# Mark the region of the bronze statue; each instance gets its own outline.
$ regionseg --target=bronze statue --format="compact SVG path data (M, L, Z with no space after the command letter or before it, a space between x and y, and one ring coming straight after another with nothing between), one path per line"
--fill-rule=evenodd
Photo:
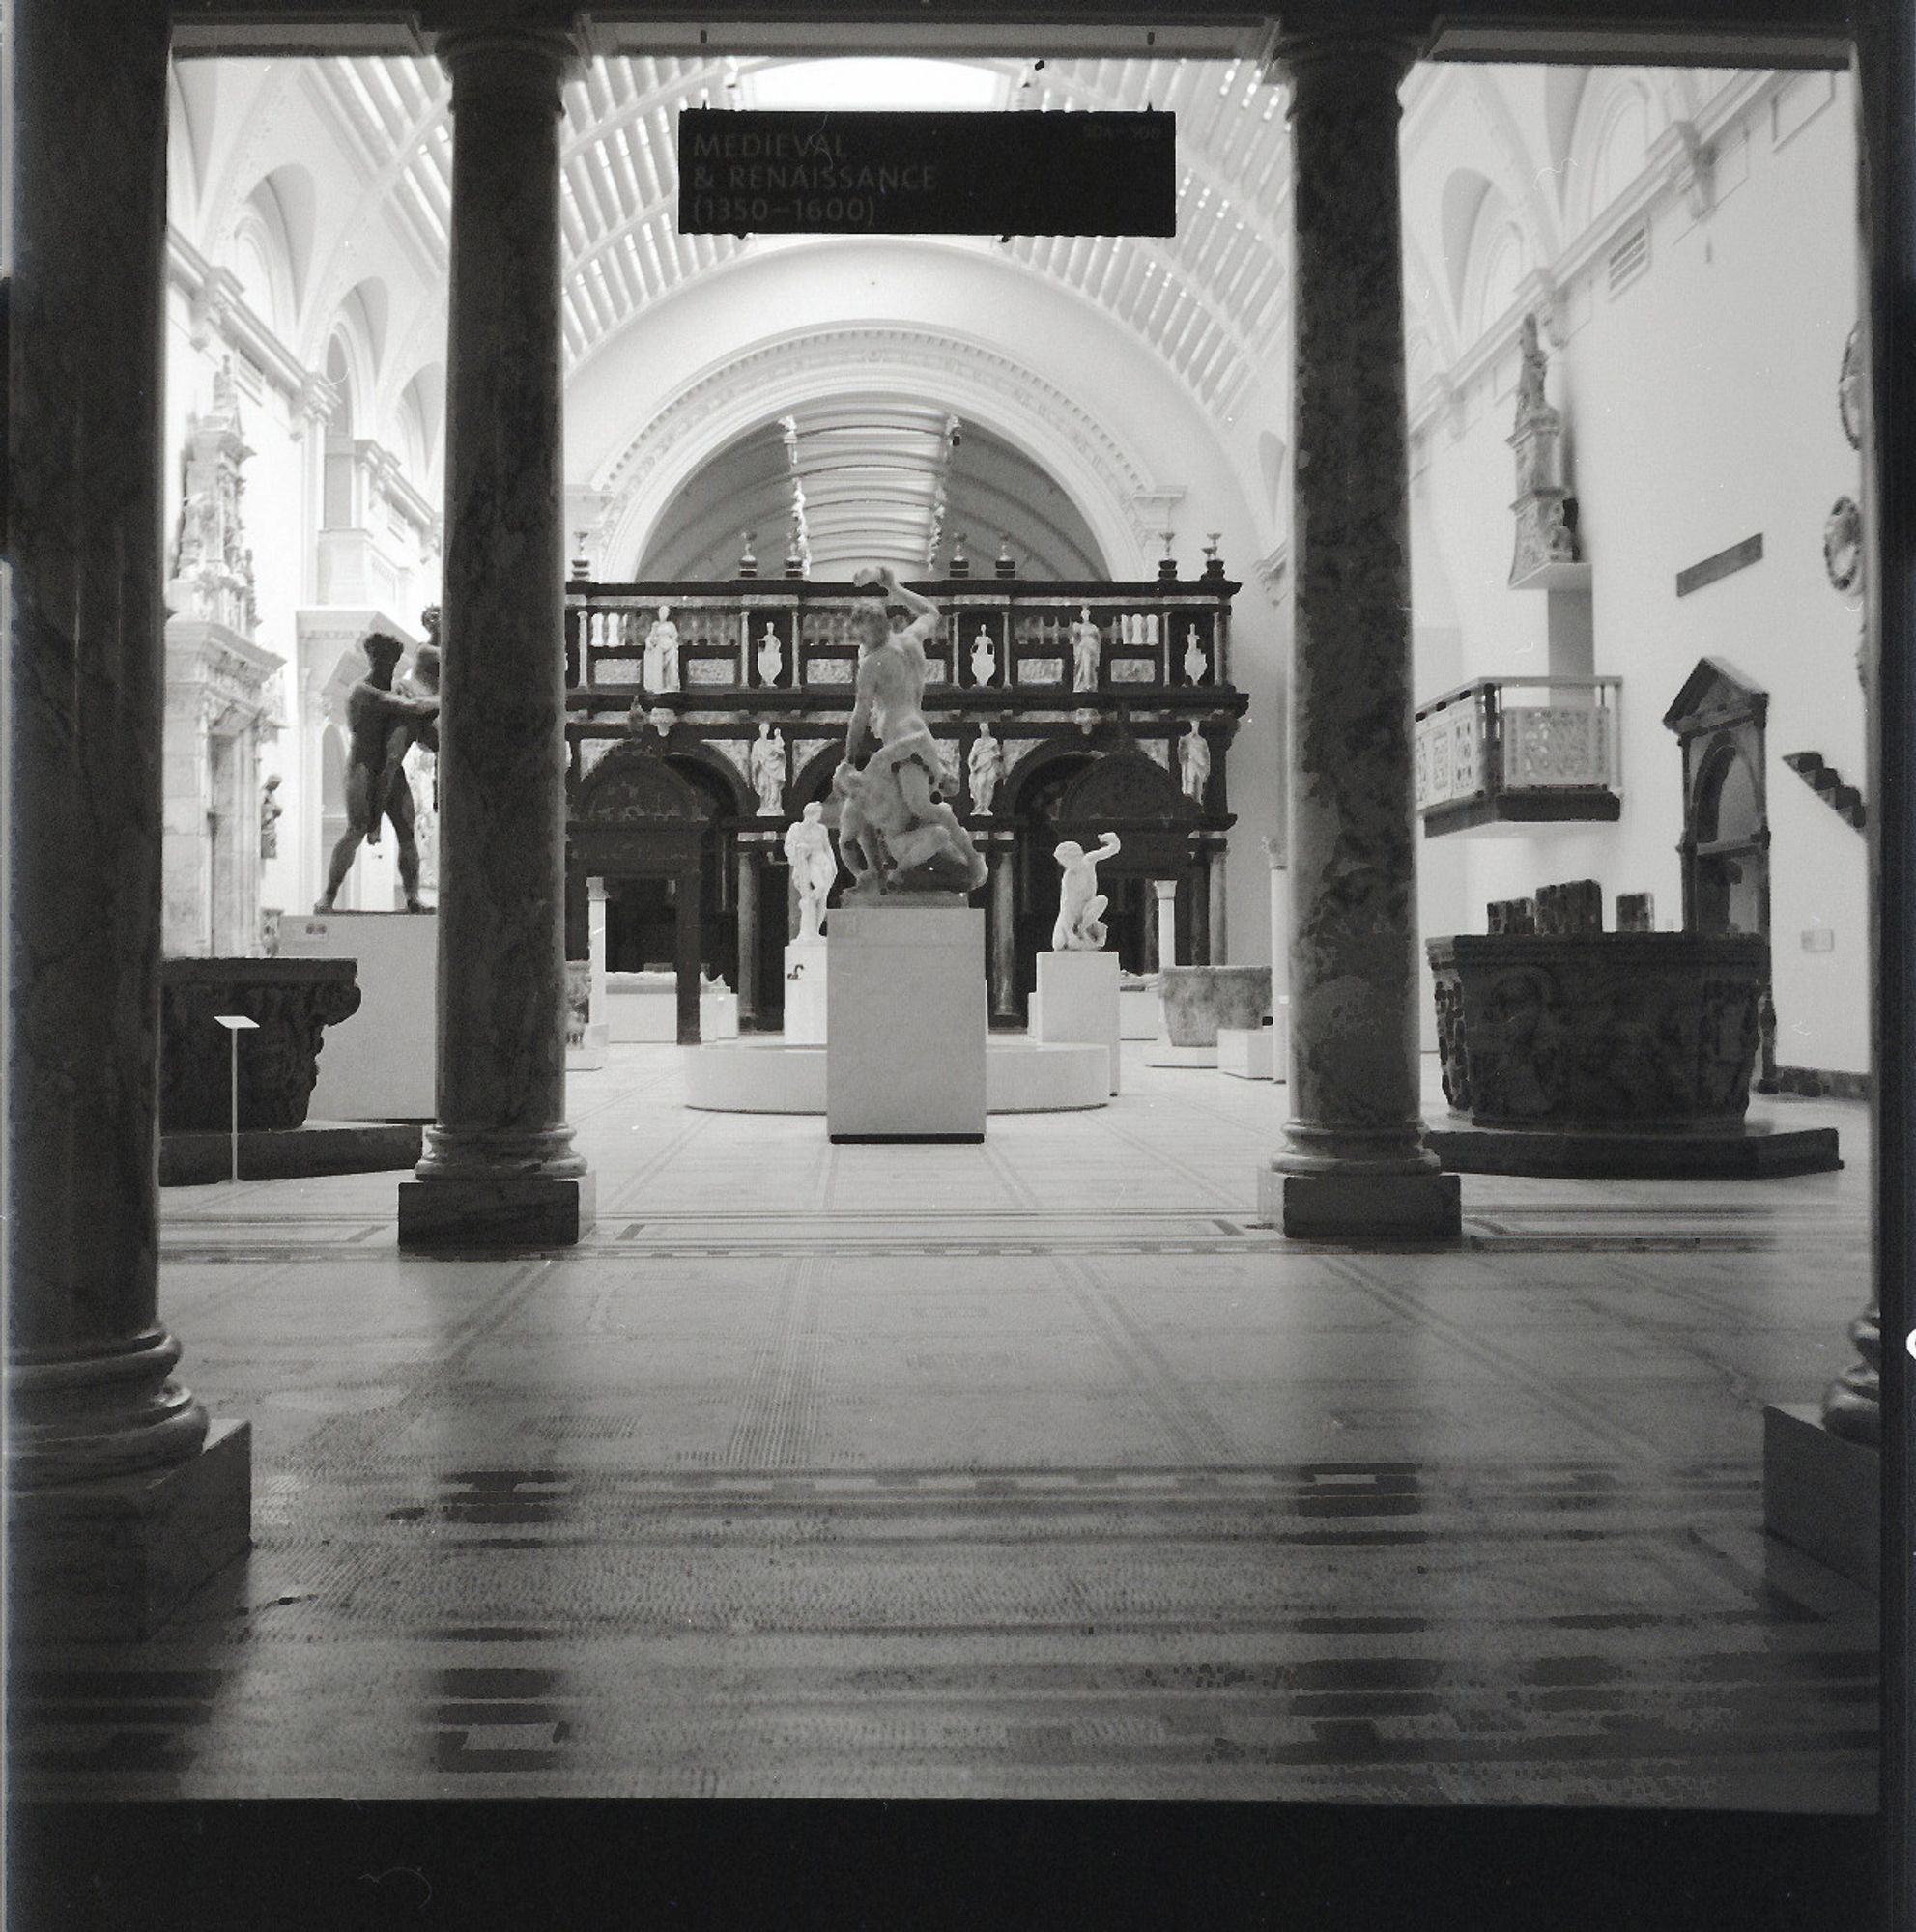
M414 832L415 803L401 763L388 758L394 737L404 734L408 743L437 721L439 698L393 691L393 674L406 646L396 638L376 629L362 641L369 667L366 676L354 685L348 698L349 746L345 784L348 826L331 854L326 889L314 908L317 913L331 912L337 891L360 846L375 832L381 817L391 818L397 842L399 868L409 912L424 910L418 898L418 854Z

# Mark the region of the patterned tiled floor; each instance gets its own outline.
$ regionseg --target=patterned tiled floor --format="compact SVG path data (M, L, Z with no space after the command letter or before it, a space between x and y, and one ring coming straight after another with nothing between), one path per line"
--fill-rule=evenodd
M1102 1796L1867 1810L1873 1804L1876 1638L1870 1599L1760 1533L1759 1414L1765 1401L1812 1401L1845 1359L1845 1324L1867 1298L1866 1110L1784 1101L1792 1122L1840 1126L1845 1171L1760 1183L1583 1183L1465 1178L1465 1245L1361 1253L1286 1242L1255 1222L1255 1171L1280 1122L1282 1090L1127 1060L1125 1094L1104 1113L995 1119L982 1147L831 1148L817 1120L702 1116L683 1109L677 1049L629 1048L573 1085L573 1116L599 1180L599 1223L577 1251L502 1261L400 1257L390 1175L167 1191L161 1300L198 1392L254 1429L256 1550L147 1646L17 1651L11 1719L15 1792L52 1797Z

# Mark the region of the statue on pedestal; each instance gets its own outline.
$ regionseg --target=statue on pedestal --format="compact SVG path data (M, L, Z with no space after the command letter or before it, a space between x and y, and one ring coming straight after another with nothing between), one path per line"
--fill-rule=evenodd
M434 707L433 717L424 721L397 718L387 727L384 767L374 788L374 796L388 796L395 782L405 782L410 796L410 781L401 777L407 753L417 744L437 756L439 746L436 719L440 696L440 653L430 641L417 647L408 675L395 679L393 689L400 697L431 700ZM377 846L381 828L376 817L366 833L366 843Z
M671 606L662 604L657 609L657 618L648 630L643 641L643 678L645 689L650 692L676 691L679 687L678 654L680 639L677 627L671 620Z
M263 860L276 857L278 844L277 822L285 810L273 796L282 781L278 775L269 775L264 781L260 809L259 857Z
M1079 692L1094 691L1098 689L1101 650L1101 636L1099 626L1091 621L1088 607L1081 607L1078 620L1072 625L1070 634L1073 657L1073 690Z
M1209 656L1199 639L1198 631L1194 625L1187 630L1187 641L1183 661L1187 682L1195 685L1207 682L1209 671Z
M768 686L777 684L783 668L783 642L774 625L768 622L759 644L758 655L758 665L761 683Z
M1182 788L1186 795L1201 805L1211 770L1211 753L1197 721L1193 719L1186 737L1179 741L1178 748Z
M815 802L806 805L800 819L792 823L785 836L784 844L798 900L799 924L794 943L820 938L828 895L839 873L838 860L832 849L830 833L823 821L824 807Z
M988 633L982 628L977 634L971 649L970 660L974 684L983 686L991 684L995 676L996 667L995 649Z
M773 730L768 723L760 722L758 735L750 748L749 768L751 781L758 796L758 816L778 816L783 811L783 792L786 777L786 749L782 731Z
M974 740L967 757L972 810L975 815L991 814L995 791L1004 774L1003 748L987 724L981 724L979 734Z
M976 890L988 869L952 808L935 793L941 775L937 746L921 712L926 672L924 645L940 621L935 604L899 582L888 565L858 571L854 582L875 585L913 614L901 632L891 632L883 604L868 603L855 612L851 624L859 642L854 707L847 730L845 754L833 779L840 802L840 851L857 888L881 892Z
M398 729L415 730L436 722L439 699L397 693L392 688L394 672L406 646L389 634L375 630L362 642L369 666L367 675L351 688L347 707L349 741L345 785L348 823L331 855L325 890L315 906L315 913L331 913L336 894L358 849L383 817L390 818L396 837L399 869L409 911L421 911L414 800L402 765L387 780L389 738Z
M1105 833L1095 849L1088 853L1075 841L1063 841L1054 847L1054 857L1063 867L1060 905L1051 939L1052 951L1101 951L1108 935L1101 917L1108 903L1107 895L1097 893L1097 866L1122 849L1116 833Z

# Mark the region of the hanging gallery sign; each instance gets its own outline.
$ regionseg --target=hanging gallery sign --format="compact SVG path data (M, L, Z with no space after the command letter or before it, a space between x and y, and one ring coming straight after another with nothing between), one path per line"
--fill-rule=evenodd
M678 115L679 227L682 233L1083 235L1172 236L1175 232L1175 114L1155 112L755 111L685 109Z

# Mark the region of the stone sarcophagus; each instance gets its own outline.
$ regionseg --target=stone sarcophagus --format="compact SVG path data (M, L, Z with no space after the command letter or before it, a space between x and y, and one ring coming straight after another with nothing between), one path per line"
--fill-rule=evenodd
M1444 1090L1451 1107L1477 1126L1668 1133L1731 1127L1744 1119L1759 1038L1759 1012L1768 972L1767 941L1757 934L1622 933L1462 935L1429 940Z
M167 959L162 964L160 1124L163 1134L227 1130L232 1121L230 1033L216 1023L215 1015L243 1015L256 1021L258 1029L242 1032L239 1049L238 1123L241 1130L295 1128L304 1123L315 1082L324 1028L352 1016L361 1004L355 959L202 957Z

